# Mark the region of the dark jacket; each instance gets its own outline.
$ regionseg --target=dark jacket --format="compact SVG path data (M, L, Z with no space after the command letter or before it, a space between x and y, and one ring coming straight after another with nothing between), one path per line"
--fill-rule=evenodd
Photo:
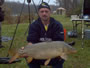
M61 23L57 21L53 18L50 18L50 23L48 27L48 30L46 31L43 24L42 23L39 17L37 20L30 25L29 30L28 36L27 39L28 42L36 43L44 41L64 41L64 36L63 27Z
M1 6L0 9L0 21L1 23L4 19L4 10L3 12Z

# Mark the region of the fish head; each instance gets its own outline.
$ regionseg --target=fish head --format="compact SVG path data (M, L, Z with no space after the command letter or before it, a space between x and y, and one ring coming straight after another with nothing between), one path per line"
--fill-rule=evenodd
M66 47L68 46L62 48L61 56L60 54L61 58L64 58L62 59L67 60L68 56L68 54L73 54L77 52L78 51L74 48L70 46L71 47Z
M63 51L67 54L72 54L77 53L77 50L73 47L69 45L70 46L67 46L63 48L64 50Z

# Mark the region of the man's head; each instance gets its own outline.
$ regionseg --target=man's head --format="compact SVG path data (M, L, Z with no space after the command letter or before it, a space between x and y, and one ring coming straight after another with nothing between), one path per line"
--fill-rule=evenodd
M45 21L49 20L51 12L50 6L45 2L44 2L40 4L38 8L38 13L41 19L41 20Z

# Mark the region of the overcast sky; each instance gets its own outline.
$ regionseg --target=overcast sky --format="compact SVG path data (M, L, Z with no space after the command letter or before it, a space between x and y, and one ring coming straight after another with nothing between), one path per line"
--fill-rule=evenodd
M48 3L49 1L49 4L55 4L55 0L43 0L43 1ZM23 0L4 0L6 1L10 1L23 3L25 1ZM39 4L42 0L34 0L35 4ZM27 0L26 0L26 2L27 4ZM33 0L31 0L31 1L32 1Z

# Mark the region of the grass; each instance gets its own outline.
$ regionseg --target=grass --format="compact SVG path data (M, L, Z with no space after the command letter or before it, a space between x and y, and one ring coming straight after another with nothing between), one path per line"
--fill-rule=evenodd
M81 48L81 42L82 44L81 35L81 30L79 26L78 28L78 33L80 34L79 36L81 37L75 38L69 38L67 35L66 42L68 42L75 41L76 43L74 47L76 48L78 52L76 54L70 55L69 54L68 60L64 62L64 68L90 68L90 51L89 53L90 49L90 40L84 40L84 49ZM14 40L12 48L19 48L26 45L27 44L26 39L27 35L24 35L27 30L28 26L28 24L19 24L19 26ZM70 20L71 19L64 16L59 16L53 15L53 17L62 23L64 28L68 31L72 30L72 24ZM12 37L16 26L16 24L8 25L4 25L6 24L2 25L2 36L7 36ZM26 59L20 59L23 61L13 64L8 64L10 65L6 64L0 64L0 68L28 68L27 64L25 60ZM7 56L9 47L11 43L11 41L7 41L9 42L4 42L1 44L5 46L5 48L1 48L0 51L0 57L5 57ZM44 68L50 68L48 67L41 67Z

